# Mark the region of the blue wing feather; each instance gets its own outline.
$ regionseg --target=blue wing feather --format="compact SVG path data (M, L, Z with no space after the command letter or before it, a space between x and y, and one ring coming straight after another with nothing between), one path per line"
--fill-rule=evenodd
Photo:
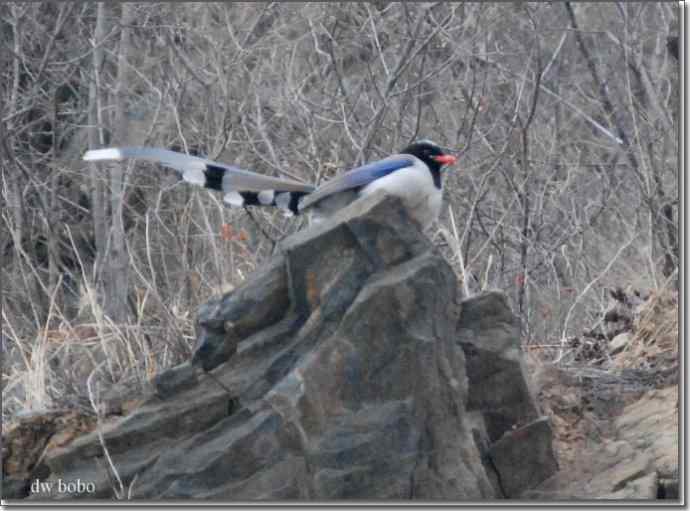
M374 181L391 173L414 164L413 157L406 155L397 155L385 159L369 163L351 170L329 181L315 190L312 194L305 196L299 206L300 210L310 207L327 197L343 191L362 187Z
M399 169L409 166L413 163L409 158L401 157L402 158L387 159L374 162L365 165L354 169L342 175L342 183L348 185L347 188L364 186L375 180L385 176Z

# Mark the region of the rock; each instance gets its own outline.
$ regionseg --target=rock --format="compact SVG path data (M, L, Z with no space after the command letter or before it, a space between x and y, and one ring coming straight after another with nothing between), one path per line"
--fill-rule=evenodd
M498 292L486 292L463 301L461 314L457 327L457 341L465 354L469 387L467 409L471 418L473 434L484 460L484 465L498 494L507 497L514 497L552 476L558 469L551 443L551 430L548 424L538 421L540 414L528 381L520 343L519 320L513 315L503 294ZM534 441L534 449L527 449L533 467L515 471L510 452L518 448L511 443L512 436L504 437L509 431L514 436L516 430L530 439L527 445Z
M612 339L609 343L609 354L614 355L620 352L629 344L632 339L632 332L623 332Z
M641 474L637 477L628 480L621 486L617 486L617 490L611 493L596 496L597 499L606 500L653 500L657 499L658 493L658 479L656 471L645 475Z
M2 445L3 493L3 498L22 498L28 495L30 480L34 473L37 464L50 438L56 432L55 415L39 414L32 414L21 419L4 433Z
M489 442L495 442L507 431L536 420L540 415L528 385L520 343L519 321L511 312L505 296L498 292L488 292L463 301L461 314L458 324L458 341L465 354L469 384L468 411L480 410L485 424Z
M183 363L160 374L155 377L153 383L156 395L163 399L170 397L184 389L191 387L198 383L198 381L192 363Z
M497 472L501 490L507 498L516 498L524 491L535 487L557 472L558 466L551 444L552 432L547 416L539 419L505 434L501 439L491 446L489 455Z
M619 396L623 404L614 406L611 401L605 415L603 410L595 415L583 410L570 427L564 429L562 420L556 435L561 471L556 474L537 487L522 494L521 498L545 500L636 499L678 499L673 481L678 481L678 386L673 386L628 396L627 403ZM589 392L601 393L600 389L585 392L583 388L577 389L578 384L575 379L568 379L568 388L579 390L580 400L593 400ZM555 385L553 380L549 380L550 390L558 394L565 394L564 386ZM559 400L551 395L551 411L557 413ZM566 458L563 452L570 452Z
M34 489L30 484L36 479L46 477L49 473L48 467L43 463L45 452L51 448L55 448L68 443L78 436L93 429L95 418L82 415L74 411L56 411L36 412L23 415L3 433L2 446L3 498L26 498Z
M210 300L199 309L197 320L198 339L196 348L191 363L201 366L205 371L209 371L232 356L240 340L277 322L285 313L289 305L287 289L287 278L283 258L277 258L256 273L253 279L235 291Z
M630 481L634 481L644 476L650 472L650 461L649 457L639 456L635 456L630 460L616 465L604 473L599 477L606 477L610 478L612 485L612 490L614 493L626 487Z
M58 492L45 488L30 497L37 499L111 498L116 494L139 499L184 498L238 500L414 499L475 500L502 497L491 480L497 473L487 470L482 454L503 430L536 418L536 412L527 394L515 337L515 321L498 292L461 303L455 274L421 231L411 224L399 200L376 193L348 206L341 215L282 241L279 254L235 292L213 299L199 310L197 348L191 361L158 375L146 400L125 417L104 417L97 429L46 451L44 463L48 470L43 483L88 481L90 490ZM550 449L550 442L536 424L528 429L535 453ZM481 356L466 364L466 349L477 349ZM480 385L496 385L491 393Z
M627 442L620 442L623 446L614 454L607 453L605 449L583 450L581 462L587 467L562 467L561 471L534 489L526 491L521 495L521 499L553 500L630 499L656 499L658 486L657 477L649 456L643 453L636 453Z
M679 429L678 420L678 386L673 386L665 388L646 392L641 398L625 407L621 414L614 422L614 426L620 439L629 443L637 450L648 452L653 465L663 478L677 477L679 463L678 452L679 441L678 434Z

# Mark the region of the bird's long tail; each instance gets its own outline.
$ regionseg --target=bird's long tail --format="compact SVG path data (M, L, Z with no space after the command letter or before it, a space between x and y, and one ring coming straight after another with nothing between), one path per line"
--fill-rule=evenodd
M187 182L222 192L224 202L232 206L273 206L288 210L295 214L299 213L298 203L301 197L312 192L315 188L311 185L288 179L271 177L242 169L238 167L214 162L200 157L188 155L164 149L143 147L123 147L121 148L108 148L87 151L83 158L86 161L120 161L130 158L151 161L177 170Z

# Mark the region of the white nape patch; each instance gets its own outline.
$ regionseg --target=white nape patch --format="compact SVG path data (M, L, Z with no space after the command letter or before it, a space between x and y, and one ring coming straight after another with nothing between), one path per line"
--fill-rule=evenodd
M106 149L102 149L92 150L87 151L83 157L83 160L88 161L105 161L112 160L119 161L123 159L122 153L119 149L115 148L110 148Z
M238 207L242 207L244 204L244 199L237 191L231 191L223 196L223 201L231 206Z
M268 205L272 204L273 200L274 200L275 194L273 190L264 190L260 192L259 192L257 196L259 202L263 205Z
M289 210L289 206L291 197L291 192L284 192L282 193L278 193L275 197L275 202L276 206L282 209Z
M206 177L204 172L205 166L201 168L190 168L184 171L182 175L183 179L187 182L198 185L203 186L206 184Z

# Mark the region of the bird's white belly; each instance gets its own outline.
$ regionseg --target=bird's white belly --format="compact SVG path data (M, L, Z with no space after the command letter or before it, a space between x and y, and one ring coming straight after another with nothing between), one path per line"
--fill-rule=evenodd
M411 217L424 228L428 227L439 215L442 201L442 191L435 186L430 172L424 167L414 166L402 169L374 181L360 191L360 196L365 196L379 190L383 190L390 194L401 198Z

